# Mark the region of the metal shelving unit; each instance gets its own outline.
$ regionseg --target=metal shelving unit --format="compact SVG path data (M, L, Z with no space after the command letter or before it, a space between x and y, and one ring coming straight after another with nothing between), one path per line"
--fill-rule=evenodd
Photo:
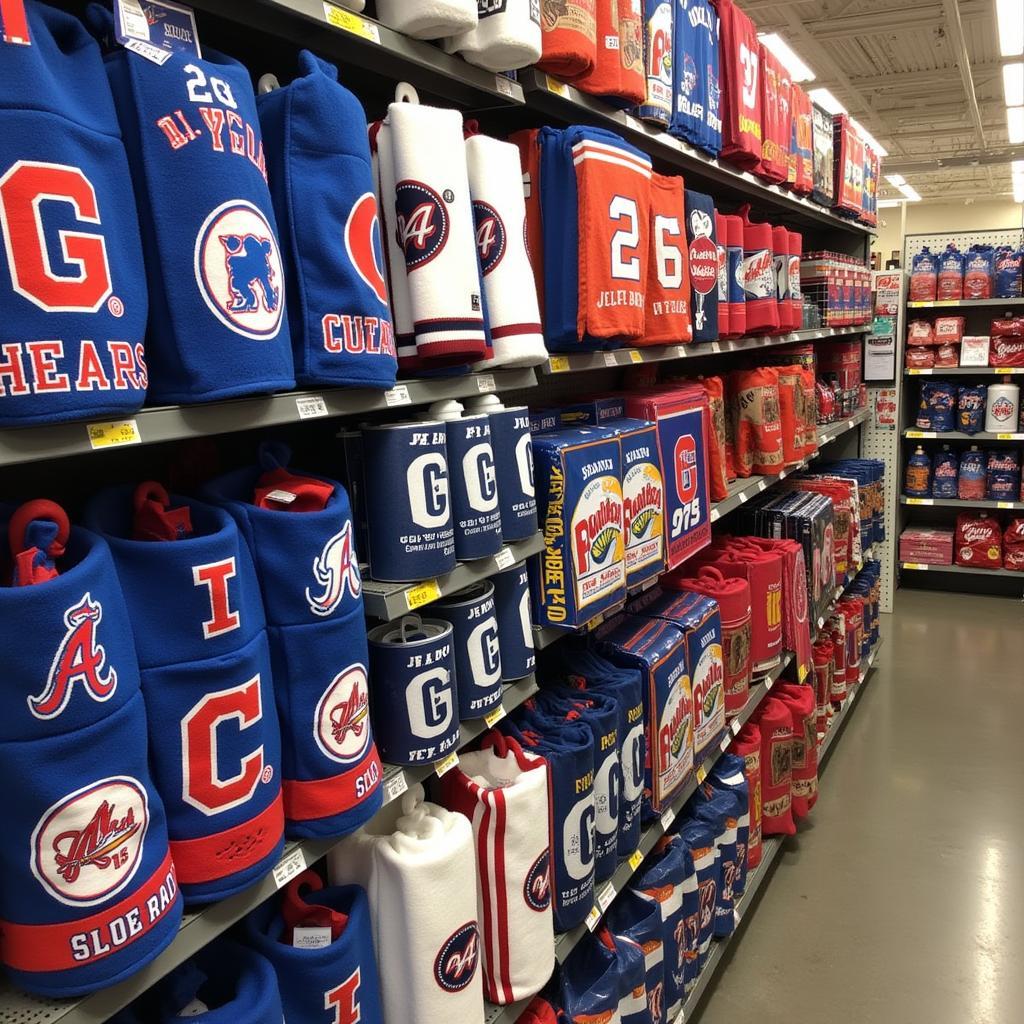
M297 391L186 406L161 406L145 408L117 422L126 428L111 444L109 431L98 441L97 428L112 424L84 421L0 430L0 466L110 450L132 444L150 444L285 425L319 418L356 416L481 394L527 388L537 384L534 369L502 369L447 378L403 381L390 390L345 388Z
M1024 441L1024 433L1016 432L994 433L984 431L972 434L955 431L943 432L927 431L910 428L903 431L903 437L910 439L929 439L979 441L1014 441L1019 442Z
M986 307L995 308L1009 308L1024 305L1024 298L1020 297L1013 298L991 299L972 299L921 301L910 301L906 303L908 309L938 309Z
M763 335L727 340L638 348L623 348L604 351L553 355L539 368L543 374L558 374L573 371L584 371L735 353L748 353L771 347L817 340L828 340L865 334L870 331L869 325L843 328L814 328L778 335Z
M363 592L365 612L367 616L386 621L417 610L443 597L510 567L518 561L542 551L544 547L543 534L538 533L527 540L504 546L496 555L459 564L453 571L443 576L415 583L384 583L364 578Z
M1019 581L1024 586L1024 573L1014 571L1001 568L992 569L954 565L940 565L923 563L901 562L900 566L903 571L928 571L946 574L971 575L993 578L1000 578Z
M1024 367L993 367L981 366L977 367L960 366L956 367L947 367L904 368L904 376L985 376L1024 375Z
M341 840L330 838L287 843L281 859L272 871L242 893L184 916L178 935L170 946L144 969L124 982L81 999L54 1000L27 995L6 982L0 982L0 1021L4 1024L101 1024L271 896L306 867L326 855ZM505 686L501 705L486 718L461 723L460 750L538 691L536 679L532 675ZM383 781L385 805L396 799L410 787L427 779L447 763L410 768L385 766Z
M899 500L900 504L910 506L921 506L948 507L968 510L977 509L991 509L1024 510L1024 502L989 500L963 500L947 498L919 498L900 496Z

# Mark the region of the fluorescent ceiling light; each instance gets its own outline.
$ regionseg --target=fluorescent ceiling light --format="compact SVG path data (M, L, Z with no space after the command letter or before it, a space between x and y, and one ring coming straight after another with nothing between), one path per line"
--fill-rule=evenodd
M888 156L888 152L855 118L850 118L851 123L859 133L862 138L879 156L883 157Z
M898 207L904 200L890 199L880 199L876 204L878 208L887 208Z
M784 66L789 71L792 81L797 83L814 80L817 76L778 33L764 33L758 35L759 40Z
M1024 180L1020 180L1014 183L1014 189L1013 193L1014 197L1014 202L1024 204Z
M810 90L808 94L812 101L822 107L830 114L834 115L846 113L846 109L827 88L818 87L814 89Z
M1009 145L1015 145L1024 144L1024 106L1007 108L1008 137Z
M887 181L896 188L900 188L906 185L906 179L901 175L895 174L885 176Z
M1010 107L1024 106L1024 63L1004 64L1003 71L1004 93L1006 105ZM1024 11L1021 16L1024 20Z
M921 201L921 197L917 191L911 186L908 184L901 187L900 190L907 200L913 202Z
M996 6L1000 50L1002 57L1018 57L1024 54L1024 0L996 0Z
M1016 160L1011 163L1011 174L1024 174L1024 160Z

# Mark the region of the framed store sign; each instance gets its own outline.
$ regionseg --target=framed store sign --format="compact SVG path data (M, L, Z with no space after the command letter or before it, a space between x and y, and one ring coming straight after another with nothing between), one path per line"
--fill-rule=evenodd
M876 317L873 322L872 329L866 338L865 345L864 378L866 382L892 381L895 379L896 365L896 317Z

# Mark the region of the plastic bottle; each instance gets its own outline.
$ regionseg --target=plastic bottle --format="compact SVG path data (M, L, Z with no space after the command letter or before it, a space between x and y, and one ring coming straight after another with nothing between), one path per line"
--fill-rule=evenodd
M908 461L906 472L905 487L905 494L910 497L930 497L931 471L931 460L922 446L918 446ZM984 482L984 467L981 475Z

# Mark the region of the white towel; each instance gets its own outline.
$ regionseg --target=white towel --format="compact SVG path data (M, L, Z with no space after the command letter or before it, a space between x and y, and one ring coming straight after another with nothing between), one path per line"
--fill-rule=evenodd
M533 366L544 362L548 355L543 339L535 282L525 242L525 222L526 212L519 152L515 145L483 135L470 135L465 144L476 231L476 240L482 271L494 357L475 364L477 370L498 366Z
M382 220L382 235L389 276L389 292L398 363L402 370L414 370L418 365L410 297L404 253L397 240L396 212L394 202L395 186L393 153L390 136L392 128L385 122L378 122L370 129L372 165L378 207Z
M516 742L493 733L493 747L460 755L460 765L444 775L441 785L443 803L472 821L477 859L479 910L482 937L485 995L491 1001L503 1005L523 1000L539 992L551 976L555 961L551 899L547 766L544 759L523 751Z
M409 102L396 102L389 105L390 140L394 161L396 221L399 241L403 242L418 356L432 365L447 365L476 361L486 356L486 339L461 114L455 110L437 108Z
M458 52L470 63L494 72L503 72L522 68L536 63L542 53L542 33L540 25L538 0L478 0L478 24L469 30L445 40L445 48L449 53Z
M376 9L379 20L390 28L418 39L439 39L471 30L477 22L477 0L377 0Z
M425 801L423 786L418 784L402 797L402 815L391 832L377 835L364 828L345 839L327 857L331 884L360 883L368 893L382 992L383 1015L386 1024L482 1024L484 1015L483 984L479 968L480 948L473 831L466 817Z

